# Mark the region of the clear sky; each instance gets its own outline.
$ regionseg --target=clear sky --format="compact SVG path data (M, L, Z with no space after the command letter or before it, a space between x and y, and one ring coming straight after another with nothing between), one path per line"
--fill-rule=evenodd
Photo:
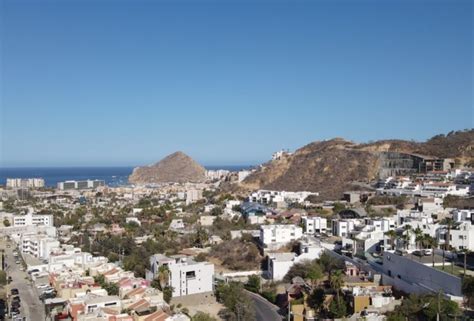
M341 137L360 142L388 138L423 140L439 133L473 127L473 4L470 0L422 1L399 0L349 1L180 1L90 1L40 1L0 0L1 72L1 132L0 166L138 165L151 163L176 150L184 151L205 165L253 164L269 159L272 152L284 148L294 149L316 140Z

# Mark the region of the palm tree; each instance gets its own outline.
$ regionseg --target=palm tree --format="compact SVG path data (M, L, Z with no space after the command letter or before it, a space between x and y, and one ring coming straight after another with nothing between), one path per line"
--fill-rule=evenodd
M421 245L421 243L424 237L423 232L418 226L414 231L415 236L415 240L417 248L418 249L420 249Z
M424 239L425 245L430 248L431 248L432 252L432 265L434 268L435 263L434 259L435 249L438 245L437 240L432 237L428 235L426 235Z
M168 266L164 265L161 265L158 270L158 278L161 289L162 290L168 285L170 276L170 272Z
M337 270L333 273L331 274L330 283L331 288L335 290L337 295L339 301L340 288L341 289L344 283L343 275L341 270Z
M395 245L394 245L397 234L395 230L390 230L386 232L385 231L385 235L389 237L391 246L391 250L393 250L395 249Z
M467 249L463 249L464 257L464 261L463 265L464 271L464 277L466 277L466 273L467 259L467 255L470 251Z
M445 220L444 218L444 223L447 227L447 234L445 234L445 243L443 247L443 271L444 269L445 250L449 251L450 247L451 229L453 226L454 222L452 218L446 218Z
M405 245L407 250L408 250L410 239L410 233L412 230L412 226L407 224L403 226L404 234L403 236L404 244Z

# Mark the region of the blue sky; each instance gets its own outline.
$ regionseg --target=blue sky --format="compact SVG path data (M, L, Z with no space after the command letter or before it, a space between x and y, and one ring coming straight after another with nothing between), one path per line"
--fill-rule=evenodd
M0 166L138 165L151 163L176 150L182 150L205 165L254 164L268 159L273 151L283 148L295 149L315 140L342 137L360 142L388 138L424 140L438 133L473 127L472 1L431 1L198 1L37 1L1 0L1 5Z

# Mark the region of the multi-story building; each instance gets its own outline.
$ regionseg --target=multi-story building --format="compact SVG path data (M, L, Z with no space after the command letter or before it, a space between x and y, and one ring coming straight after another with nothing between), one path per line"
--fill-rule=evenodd
M17 227L20 226L53 226L53 215L38 214L34 214L30 212L30 213L23 215L14 215L13 218L13 226Z
M467 220L461 222L455 223L455 225L448 230L447 226L440 227L437 231L437 237L439 245L441 246L447 243L447 240L449 236L449 245L457 250L462 250L467 249L473 252L474 248L474 226L472 220Z
M186 191L186 205L188 205L202 199L202 190L198 189L192 189Z
M304 216L302 219L304 225L304 229L305 233L310 234L321 233L325 233L327 229L327 220L326 218L318 217L309 217Z
M263 190L259 190L248 196L249 202L256 202L264 204L270 204L274 203L285 202L289 204L294 203L298 203L302 204L306 201L307 197L314 195L315 196L320 195L317 193L302 191L293 192L287 191L281 191Z
M332 223L332 235L342 237L346 237L350 234L349 233L353 231L355 226L355 221L353 220L347 219L349 220L333 220Z
M201 293L212 292L213 289L214 264L207 262L196 262L189 258L184 256L176 256L168 257L161 254L155 254L150 259L150 270L148 271L146 276L148 280L153 280L159 273L160 266L166 266L169 271L169 286L171 286L173 290L173 297L177 297Z
M57 187L57 188L61 190L82 189L94 189L103 186L105 186L105 181L103 180L91 180L79 181L69 180L71 181L58 182Z
M29 234L24 234L21 239L21 245L20 243L22 253L29 254L37 258L45 259L49 259L50 255L52 251L60 246L60 244L58 240L54 238L49 237L45 235Z
M260 228L260 241L264 248L276 249L292 241L300 239L303 235L303 231L301 227L294 225L281 225L262 225Z
M45 186L45 182L43 178L7 178L6 181L6 187L9 188L38 188L43 187Z

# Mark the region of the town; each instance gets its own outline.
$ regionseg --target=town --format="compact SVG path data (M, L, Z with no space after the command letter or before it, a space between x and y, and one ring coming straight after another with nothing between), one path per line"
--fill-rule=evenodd
M65 181L49 188L42 178L9 178L0 191L0 229L2 256L0 280L2 287L1 310L5 318L16 320L116 320L128 321L295 320L345 319L350 320L402 320L415 316L420 320L472 319L474 304L474 172L470 167L457 164L453 160L420 155L388 152L380 155L382 162L378 179L371 182L367 188L344 191L336 200L322 199L319 192L260 189L244 192L234 188L252 176L258 169L230 170L206 170L202 180L191 182L136 183L113 187L100 180ZM292 155L287 150L274 153L270 164Z

